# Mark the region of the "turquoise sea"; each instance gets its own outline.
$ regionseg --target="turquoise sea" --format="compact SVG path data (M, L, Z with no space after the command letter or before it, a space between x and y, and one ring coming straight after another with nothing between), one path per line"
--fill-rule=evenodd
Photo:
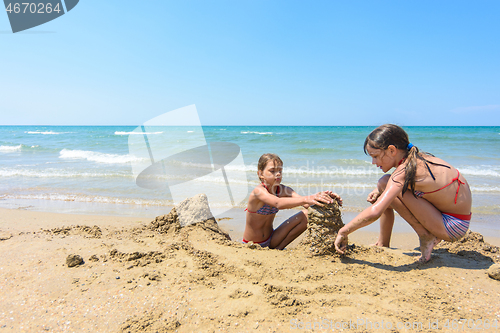
M0 126L0 207L16 208L29 207L29 209L92 214L114 214L136 216L154 216L173 204L172 193L164 189L148 189L137 186L132 167L140 158L129 152L129 137L134 135L135 126ZM283 183L290 186L302 195L311 194L321 190L330 189L342 195L346 211L357 212L368 206L365 200L368 193L372 190L382 173L363 152L364 139L374 127L281 127L209 126L202 129L206 142L230 142L239 146L244 164L227 168L231 175L237 175L233 181L249 189L258 184L256 173L257 160L262 153L271 152L278 154L284 162ZM429 152L453 164L467 179L473 192L473 213L483 215L500 215L500 127L405 127L412 143L424 151ZM147 133L150 141L156 138L161 141L161 146L176 146L178 150L189 143L194 131L188 127L176 127L166 137L164 129ZM244 207L247 201L231 202L225 195L209 197L211 204L220 207ZM224 183L223 177L205 177L204 182Z

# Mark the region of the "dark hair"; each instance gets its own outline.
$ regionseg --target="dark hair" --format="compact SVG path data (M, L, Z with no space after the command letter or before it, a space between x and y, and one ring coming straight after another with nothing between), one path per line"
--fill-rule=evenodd
M409 150L408 148L409 142L408 134L400 127L393 124L385 124L377 128L370 133L365 140L364 149L365 154L367 154L367 147L370 146L371 148L385 150L391 145L395 146L396 148L406 152L405 157L407 159L407 163L405 167L405 179L402 191L403 195L409 187L415 197L415 179L417 168L417 159L428 162L422 155L417 147L413 145ZM427 155L433 156L432 154L424 153Z
M276 166L276 164L283 166L283 163L279 156L275 154L269 153L265 153L267 154L263 154L259 159L258 164L258 170L260 171L264 171L265 168L268 162L268 161L273 160ZM259 180L261 180L260 178L259 176Z

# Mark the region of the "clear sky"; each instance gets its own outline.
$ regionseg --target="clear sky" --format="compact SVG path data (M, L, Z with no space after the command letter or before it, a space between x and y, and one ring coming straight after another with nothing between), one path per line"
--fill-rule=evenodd
M362 1L182 0L174 1L156 0L126 1L81 0L73 10L57 19L24 32L12 34L6 11L0 15L0 125L138 125L165 112L196 103L202 125L378 125L389 122L405 125L500 125L500 0L463 1L451 0L429 1Z

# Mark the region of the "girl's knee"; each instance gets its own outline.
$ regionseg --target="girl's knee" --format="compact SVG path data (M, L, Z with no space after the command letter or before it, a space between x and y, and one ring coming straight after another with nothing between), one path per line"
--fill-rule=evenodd
M379 192L383 192L385 189L390 178L390 175L383 175L379 180L377 184L377 189L378 187Z
M305 231L306 230L307 230L308 225L308 221L307 219L303 219L297 226L297 228L300 232L301 233Z
M304 217L303 216L303 221L301 222L301 226L303 229L304 232L307 228L308 224L308 211L309 210L305 209L301 211Z
M305 220L306 225L308 221L308 211L307 209L303 209L302 211L301 209L302 216L301 216L303 220Z

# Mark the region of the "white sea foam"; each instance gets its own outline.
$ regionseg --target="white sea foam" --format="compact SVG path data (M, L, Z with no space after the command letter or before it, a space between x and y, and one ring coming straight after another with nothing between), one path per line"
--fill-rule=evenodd
M21 150L22 146L21 144L17 146L0 146L0 152L12 152Z
M156 134L160 134L164 133L162 131L158 132L131 132L117 131L113 134L118 135L145 135L143 134L151 135Z
M213 173L209 173L195 178L187 174L183 175L160 175L162 174L155 175L151 175L143 176L142 179L153 182L157 181L161 183L164 182L177 183L188 182L192 182L193 184L197 182L202 183L212 183L218 186L226 184L226 179ZM248 180L239 178L235 179L230 172L227 176L227 179L230 184L248 184Z
M274 133L272 132L264 132L248 131L242 131L239 133L244 134L252 134L267 135L271 135Z
M366 189L371 189L375 188L376 184L370 183L356 183L347 182L343 183L327 183L321 184L323 187L332 189L333 190L341 188L345 188Z
M365 167L357 165L359 166L314 166L310 167L306 166L300 167L284 167L283 172L284 176L363 176L382 175L381 171L369 165ZM257 172L257 166L254 164L248 165L238 164L240 165L230 164L223 167L226 171L249 172ZM187 162L181 162L178 164L182 167L208 168L212 167L208 164L199 164Z
M373 189L376 187L376 183L347 182L329 182L313 183L301 182L299 181L295 183L291 182L290 183L284 182L284 184L289 186L295 189L306 188L312 189L313 191L318 190L325 190L329 189L333 191L339 191L342 189ZM473 193L486 192L491 193L495 192L500 193L500 187L496 186L478 186L470 185L471 189ZM252 181L251 185L257 186L259 183Z
M82 172L75 172L68 170L53 169L39 170L28 169L18 168L14 169L10 168L4 168L0 170L0 177L22 177L45 178L114 178L112 177L121 178L133 178L133 174L123 173Z
M339 191L341 189L371 189L375 188L376 184L374 183L350 182L325 182L317 183L296 181L294 182L292 181L288 182L284 181L283 184L290 187L294 189L311 189L313 192L325 190ZM255 181L251 181L250 184L256 187L259 183Z
M214 183L218 185L226 186L226 180L224 177L209 175L204 176L193 180L194 182L207 183ZM244 185L248 185L248 181L246 180L237 179L233 179L229 174L227 179L228 183L232 185L239 184Z
M474 192L499 192L500 194L500 187L496 186L478 186L470 185L471 191Z
M0 196L1 199L15 199L38 200L44 200L63 201L87 203L112 204L119 204L143 206L169 207L175 204L170 200L151 199L133 198L124 198L105 196L95 196L80 194L45 193L38 194L9 194ZM223 208L232 207L232 203L228 201L221 201L217 202L210 202L210 206L213 208ZM244 201L235 207L243 207L247 205L246 201Z
M157 206L171 206L173 203L167 200L148 200L137 198L122 198L102 196L95 196L79 194L44 193L38 194L32 194L26 195L22 194L14 195L6 195L2 196L2 199L11 199L46 200L67 201L71 201L93 203L124 204L138 205Z
M209 169L213 169L212 164L206 164L187 162L179 162L181 163L177 163L177 165L183 168L192 168ZM172 161L174 164L176 163Z
M109 154L97 152L90 151L74 150L64 149L60 151L59 158L66 159L81 159L99 163L112 164L123 164L135 161L142 161L145 159L135 157L131 155L127 154L122 155L116 154Z
M246 165L240 164L238 165L234 164L232 165L228 165L224 166L224 168L226 171L230 171L249 172L257 172L257 167L253 165Z
M341 175L348 176L360 176L377 175L381 175L381 171L372 167L340 167L334 166L324 167L320 166L316 167L305 167L286 167L282 170L284 175L300 175L323 176L337 176Z
M71 133L75 133L73 132L62 132L44 131L28 131L24 133L30 134L34 134L51 135L66 134Z
M485 166L477 167L468 167L458 168L461 173L465 175L479 176L500 177L500 171L496 171L500 168L488 165L483 165ZM498 169L496 170L494 168Z
M231 171L250 172L255 172L258 170L254 167L241 164L242 165L227 165L223 166L226 171ZM181 167L196 168L207 169L205 168L213 169L213 165L211 164L206 164L187 162L181 162L177 164Z

